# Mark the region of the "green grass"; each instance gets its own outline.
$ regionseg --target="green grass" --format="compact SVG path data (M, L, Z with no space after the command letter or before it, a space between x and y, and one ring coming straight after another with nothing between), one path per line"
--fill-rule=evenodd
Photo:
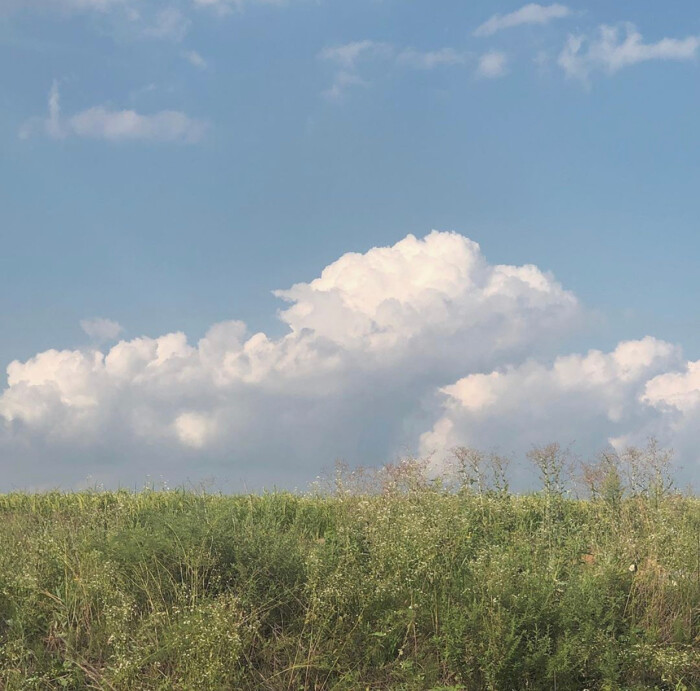
M555 493L528 495L448 490L433 482L365 494L224 496L185 491L97 492L0 495L0 689L193 689L700 689L700 500L675 495L607 500L574 500Z

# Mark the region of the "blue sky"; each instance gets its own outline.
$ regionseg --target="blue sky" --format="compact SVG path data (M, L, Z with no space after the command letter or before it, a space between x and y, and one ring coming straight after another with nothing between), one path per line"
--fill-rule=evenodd
M697 137L700 17L688 1L667 6L649 2L546 4L364 0L281 1L11 0L0 7L0 364L23 363L45 351L107 354L114 342L184 332L193 346L217 323L242 319L251 335L263 330L273 342L301 326L277 318L284 305L271 291L309 283L346 253L393 247L411 233L421 239L433 229L453 231L478 243L488 265L537 266L577 300L578 316L555 325L523 321L523 332L542 327L541 338L523 337L499 358L461 358L424 380L390 374L398 389L415 395L415 407L377 402L371 425L362 417L338 440L339 421L318 420L325 436L309 464L257 473L254 453L232 452L241 436L252 449L258 432L196 445L198 456L183 455L178 469L153 464L175 478L232 472L235 482L305 482L331 454L377 463L402 449L426 449L426 436L440 421L441 389L466 376L521 367L534 358L546 368L569 353L614 352L620 342L653 337L683 351L678 357L650 348L667 364L639 381L642 388L655 376L686 376L683 416L695 414L693 362L700 358L697 259L700 252ZM50 368L38 378L19 373L3 380L5 438L9 482L39 485L43 458L77 456L74 442L47 431L77 405L58 392L67 380ZM93 471L91 458L100 460L106 482L133 482L138 472L95 442L76 466L57 464L51 482L75 483ZM685 449L678 421L649 420L646 409L628 429L592 425L573 437L605 440L654 432ZM179 390L165 428L181 418L202 432L214 395ZM106 435L128 403L113 403L114 381L92 401L103 417L90 428ZM338 414L367 409L367 397L346 387L350 365L335 385ZM499 439L476 432L491 423L457 416L450 443ZM148 457L160 436L129 435L122 452ZM110 319L123 327L117 334L86 335L81 320ZM35 425L21 394L43 409L53 400L59 417ZM420 358L392 351L393 367L417 373ZM648 396L638 389L629 392L629 412ZM295 380L283 394L297 397L307 384ZM284 396L259 405L285 412ZM469 343L473 315L457 331ZM609 409L590 413L619 425ZM318 391L312 405L333 408ZM361 347L350 359L372 358ZM216 412L218 429L230 412ZM522 318L512 305L502 315ZM492 329L483 338L501 339Z

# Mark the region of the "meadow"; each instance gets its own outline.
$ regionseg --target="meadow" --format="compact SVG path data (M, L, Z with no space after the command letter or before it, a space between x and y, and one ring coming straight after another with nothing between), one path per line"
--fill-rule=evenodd
M290 689L675 689L700 689L700 499L672 489L642 453L627 458L627 473L610 457L584 468L587 496L577 497L563 477L562 450L550 445L532 456L541 478L542 490L521 496L508 491L505 463L499 457L461 449L450 477L428 477L423 463L410 460L373 472L343 471L305 494L279 493L232 496L189 490L166 489L0 494L0 687L5 691L40 689L171 690Z

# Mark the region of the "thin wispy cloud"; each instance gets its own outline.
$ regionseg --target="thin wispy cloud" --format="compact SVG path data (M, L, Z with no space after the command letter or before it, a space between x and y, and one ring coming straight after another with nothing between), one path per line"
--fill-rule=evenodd
M389 44L368 40L361 40L324 48L318 55L319 59L330 61L339 64L342 68L347 70L354 69L359 61L366 57L380 55L387 56L393 54L393 49Z
M205 128L204 122L193 119L179 111L167 110L145 115L132 110L112 110L99 106L88 109L72 116L68 121L68 131L79 137L117 141L138 140L160 142L176 142L191 143L199 141L203 135Z
M691 61L696 59L700 48L700 36L689 36L681 39L671 38L664 38L656 42L645 43L642 35L632 23L626 23L620 26L601 25L596 36L592 38L581 35L570 35L558 58L558 63L568 77L587 81L591 74L597 71L611 75L626 67L649 61Z
M208 67L208 63L198 52L194 50L189 50L191 51L186 51L183 55L186 60L193 66L203 70Z
M144 38L164 39L176 41L181 41L187 34L191 26L191 21L182 11L175 7L168 7L158 11L152 21L141 29L141 33Z
M209 8L221 14L227 14L236 11L243 11L247 6L260 5L282 6L288 4L286 0L193 0L193 5L200 7Z
M61 12L88 11L106 12L115 8L130 8L136 15L145 4L139 0L3 0L3 5L13 10L23 9L50 10ZM220 13L225 13L237 10L243 10L246 6L261 5L272 5L282 6L288 4L288 0L182 0L181 7L209 7Z
M459 65L465 64L468 59L468 54L449 48L444 48L439 50L423 52L412 49L406 49L400 52L397 56L397 63L419 69L430 70L440 66Z
M63 134L61 122L60 97L58 82L54 80L51 87L48 98L48 117L44 122L46 134L54 138L61 138Z
M431 51L422 51L411 48L399 49L388 43L369 40L363 40L327 47L318 53L318 58L337 65L338 69L334 76L332 85L322 94L332 100L341 100L348 88L355 86L366 86L371 82L359 74L361 63L380 60L400 67L422 70L430 70L442 67L463 65L468 62L469 54L447 47Z
M483 54L479 59L476 74L479 78L492 79L503 77L507 74L507 67L508 61L507 56L504 52L494 50Z
M82 319L80 325L83 331L91 338L98 342L110 341L116 339L123 330L123 328L118 322L105 318Z
M98 26L101 34L111 35L119 40L124 39L138 39L180 41L186 36L192 26L191 13L191 5L176 1L165 3L145 3L140 0L1 0L0 5L0 12L14 13L19 11L39 13L44 16L64 18L76 15L91 15L100 20L91 25Z
M34 2L24 2L25 7L44 9L50 9L60 11L94 11L103 12L116 7L122 7L130 4L130 0L34 0ZM21 3L17 2L15 6L19 7Z
M569 8L561 4L543 5L531 3L511 13L503 15L495 14L474 31L472 35L480 37L490 36L502 30L528 24L543 25L555 20L570 16L572 12Z
M194 143L201 139L207 126L203 121L192 118L180 111L165 110L150 114L142 114L130 109L117 110L101 106L92 107L69 116L62 116L58 83L54 81L49 94L48 103L48 116L44 118L31 118L20 128L19 135L23 140L38 134L43 134L54 139L65 139L71 137L78 137L116 142L121 141L167 142Z
M331 101L339 101L343 99L348 89L359 86L367 86L368 82L360 76L357 70L360 61L369 57L380 55L390 55L393 49L390 45L369 40L362 40L326 47L318 53L318 58L337 66L331 86L324 90L322 94L325 98Z
M335 73L331 86L321 93L327 99L333 101L338 101L343 99L348 89L352 87L367 86L368 82L361 78L357 73L342 70Z

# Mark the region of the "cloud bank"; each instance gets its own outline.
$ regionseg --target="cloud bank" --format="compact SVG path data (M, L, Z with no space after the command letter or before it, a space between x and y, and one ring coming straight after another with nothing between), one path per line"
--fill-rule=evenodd
M582 318L579 303L553 277L534 266L489 265L477 244L455 233L434 232L421 240L409 235L395 245L342 256L314 279L275 293L288 305L278 313L288 332L276 341L263 333L250 333L241 321L214 324L202 340L191 345L183 332L125 340L104 351L94 347L44 351L24 362L15 361L8 366L8 385L0 398L0 438L7 457L22 458L6 477L33 483L42 477L78 480L97 465L111 478L134 479L159 466L169 478L205 472L223 476L233 473L247 479L267 467L279 483L292 476L306 480L339 455L354 461L379 462L415 443L425 414L421 406L437 386L465 374L546 348L553 337L572 328Z
M489 263L476 243L456 233L434 231L421 240L410 235L394 245L341 256L314 279L274 292L286 305L277 313L287 332L278 339L250 331L240 320L214 324L200 341L191 344L183 332L123 340L104 350L93 345L71 350L49 350L7 366L8 385L0 397L0 450L9 461L4 482L33 486L56 483L74 485L89 474L110 484L139 483L148 472L178 482L207 475L234 481L234 486L303 485L339 457L367 464L380 463L406 452L436 453L437 459L454 445L502 446L507 452L524 453L531 444L554 440L579 443L591 453L607 442L620 445L655 434L664 442L673 442L696 471L700 415L700 363L685 362L679 347L651 338L621 343L612 351L552 357L555 339L579 327L584 314L578 300L549 274L532 265L514 266ZM86 323L88 333L114 338L118 327L99 321ZM528 478L521 475L517 484L526 487Z
M566 444L576 442L579 448L590 450L608 443L620 450L629 444L640 445L652 434L665 444L675 446L688 465L685 476L689 481L698 469L697 432L692 432L700 421L700 366L684 361L680 347L649 337L640 340L621 342L611 353L592 350L585 354L559 356L550 364L530 360L486 373L471 374L441 389L442 413L429 431L421 436L422 453L440 452L458 445L490 446L497 440L522 456L528 448L547 439Z

